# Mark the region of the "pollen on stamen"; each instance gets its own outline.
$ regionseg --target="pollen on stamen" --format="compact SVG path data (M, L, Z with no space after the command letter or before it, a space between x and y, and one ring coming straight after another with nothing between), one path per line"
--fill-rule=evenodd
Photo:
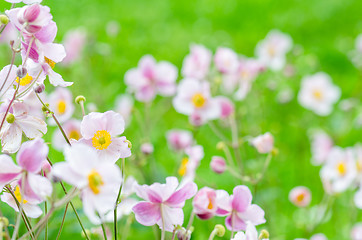
M99 150L103 150L108 148L112 141L111 140L111 135L105 130L98 130L94 135L92 139L92 143L95 148Z

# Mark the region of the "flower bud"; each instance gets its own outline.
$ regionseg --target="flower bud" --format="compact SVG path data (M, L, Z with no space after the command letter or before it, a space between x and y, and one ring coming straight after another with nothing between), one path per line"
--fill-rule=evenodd
M273 150L274 146L274 139L272 135L268 132L264 134L257 137L252 140L252 145L256 148L258 152L262 154L269 153Z
M9 18L5 15L0 15L0 23L5 25L9 23Z
M39 94L40 93L42 93L45 89L45 85L44 84L40 84L34 87L34 91Z
M224 142L218 142L216 146L216 149L219 150L223 150L226 146Z
M15 121L15 117L12 113L8 113L6 117L6 121L11 124Z
M210 167L214 172L218 174L222 174L226 169L226 163L224 158L219 156L213 156L210 163Z
M27 74L27 69L23 66L19 66L19 69L18 67L16 74L18 75L16 76L20 78L20 79L25 77Z
M9 220L8 219L4 217L0 217L0 223L4 224L2 225L6 227L9 225Z
M189 121L192 125L197 127L202 125L203 124L203 120L200 115L200 114L195 112L189 117Z
M269 239L269 232L267 230L263 229L263 231L262 229L258 239L260 240L265 239Z
M217 224L214 229L216 230L216 235L220 237L223 237L225 233L225 227L223 225L219 224Z
M232 101L226 97L221 96L216 98L219 104L220 110L220 117L221 119L225 119L229 117L230 115L234 113L234 109L235 109L234 105Z
M75 98L75 103L80 104L82 103L80 102L85 102L86 100L86 98L84 96L80 95Z
M45 103L46 106L42 106L42 111L44 112L48 112L49 110L49 103Z
M148 155L152 154L154 150L154 148L152 144L150 143L143 143L141 146L141 150L143 154Z

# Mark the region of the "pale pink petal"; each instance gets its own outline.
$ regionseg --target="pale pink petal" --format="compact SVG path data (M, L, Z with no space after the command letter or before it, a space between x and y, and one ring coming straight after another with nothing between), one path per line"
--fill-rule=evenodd
M4 186L17 177L21 172L21 168L14 164L14 163L11 157L7 155L3 154L1 155L0 156L0 190L2 190Z
M21 129L16 123L10 124L5 121L2 129L1 130L0 135L2 147L2 151L4 152L11 153L15 153L20 147L22 139L22 131Z
M137 221L143 225L147 226L151 226L157 223L161 218L160 206L161 205L152 203L146 202L141 202L137 204L132 209L135 214L135 217Z
M45 143L43 139L38 138L32 141L28 141L23 143L17 155L17 161L19 165L20 166L24 169L29 172L36 173L38 173L41 169L43 161L46 161L46 158L48 154L49 149L47 145Z
M181 208L172 208L166 205L162 205L162 212L165 229L165 231L171 232L174 230L175 226L179 225L182 226L184 220L184 216L183 212ZM163 223L162 224L162 219L159 219L157 223L159 225L160 229L162 229Z
M246 222L242 219L239 218L236 213L232 213L232 214L228 216L225 220L225 224L228 230L229 229L231 231L235 231L246 230Z
M182 208L184 206L185 202L185 200L192 198L196 193L197 191L197 186L196 184L192 182L188 182L180 189L173 193L170 197L166 202L166 204L172 207Z
M238 212L242 212L246 210L250 205L252 200L252 196L250 191L248 187L246 186L238 186L234 188L233 193L232 200L231 205L232 203L232 208L236 210Z

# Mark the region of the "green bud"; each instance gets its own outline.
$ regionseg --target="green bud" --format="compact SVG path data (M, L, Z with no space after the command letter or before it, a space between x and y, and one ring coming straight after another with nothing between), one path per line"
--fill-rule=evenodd
M263 229L260 234L259 236L259 240L265 239L269 239L269 232L267 230Z
M42 106L42 111L45 112L49 111L49 104L47 103L44 104L47 106Z
M271 152L272 155L275 156L279 154L279 149L277 148L273 148Z
M9 18L5 15L0 15L0 23L5 25L9 23Z
M15 117L12 113L8 113L6 117L6 121L11 124L15 121Z
M219 150L223 150L226 146L224 142L218 142L216 146L216 149Z
M219 224L217 224L214 229L216 230L216 235L220 237L223 237L225 233L225 227L223 225Z
M9 224L9 220L8 219L4 217L0 217L0 221L3 225L3 226L7 227Z
M85 102L86 100L86 98L84 96L80 95L75 98L75 103L80 104L82 103L80 102Z

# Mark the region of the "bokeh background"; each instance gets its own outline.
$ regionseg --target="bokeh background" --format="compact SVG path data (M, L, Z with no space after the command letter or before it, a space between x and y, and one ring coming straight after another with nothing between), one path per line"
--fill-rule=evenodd
M161 0L44 0L43 4L48 5L58 26L57 42L61 42L67 30L83 27L88 32L88 39L81 60L69 67L58 66L57 71L68 81L73 81L74 85L70 88L75 96L80 94L86 96L88 102L95 103L101 112L114 108L115 100L118 95L125 92L124 75L127 70L136 66L139 59L146 54L151 54L158 60L167 60L181 68L183 58L189 51L190 43L200 43L215 51L218 46L230 47L240 54L252 57L257 43L272 29L278 29L292 36L295 46L288 59L296 68L294 77L286 78L281 74L267 72L257 79L247 99L237 104L237 118L241 134L254 136L269 131L274 135L279 153L273 160L264 180L254 190L254 201L265 210L267 223L259 227L268 229L272 239L293 239L299 237L309 238L312 233L323 232L330 239L348 239L352 225L362 219L362 214L353 205L353 191L348 191L336 198L332 209L333 213L329 221L320 225L312 232L306 231L303 224L303 211L297 210L288 200L288 193L294 186L305 185L312 190L312 206L320 202L324 192L319 175L320 168L311 165L308 132L314 128L322 128L332 136L336 144L343 147L350 146L361 140L362 130L354 122L361 108L345 113L336 104L335 111L328 117L319 117L299 105L296 98L302 76L323 70L332 76L333 82L342 89L342 99L351 98L361 99L361 72L352 65L347 54L353 49L356 36L362 32L361 0L240 0L185 0L181 1ZM189 125L187 117L176 113L169 99L157 98L150 110L151 122L144 122L144 103L135 103L135 111L140 117L134 117L125 134L133 144L134 157L138 157L140 143L150 140L156 149L153 155L143 161L142 167L149 177L143 180L134 163L129 163L125 173L134 175L143 183L162 181L178 167L180 158L169 150L165 138L165 132L173 127L194 130L196 141L205 148L205 157L201 163L196 181L200 188L208 183L212 187L225 189L230 192L240 182L227 173L220 176L209 171L210 156L223 154L215 148L219 140L207 125L197 130ZM264 159L245 143L241 151L248 173L260 172ZM215 224L224 222L223 218L215 218L208 221L195 220L193 239L207 239ZM68 211L66 224L61 239L81 239L81 230L72 211ZM153 230L134 222L128 239L153 239ZM49 224L49 239L55 239L63 212L59 211ZM295 98L283 105L278 100L278 94L285 88L291 89ZM1 67L9 63L10 53L7 46L2 44L0 58ZM52 150L49 156L56 161L62 160L62 154ZM150 130L151 139L145 139L142 129L145 125ZM10 7L9 3L0 0L0 12ZM184 210L186 222L191 209L189 202ZM93 227L85 216L81 214L86 227ZM0 202L1 209L10 212L10 208ZM112 35L108 32L118 28L120 32ZM82 213L80 201L76 200L76 204ZM52 130L45 137L50 141ZM78 107L77 116L82 116ZM124 218L119 225L126 224ZM53 89L47 85L47 90Z

